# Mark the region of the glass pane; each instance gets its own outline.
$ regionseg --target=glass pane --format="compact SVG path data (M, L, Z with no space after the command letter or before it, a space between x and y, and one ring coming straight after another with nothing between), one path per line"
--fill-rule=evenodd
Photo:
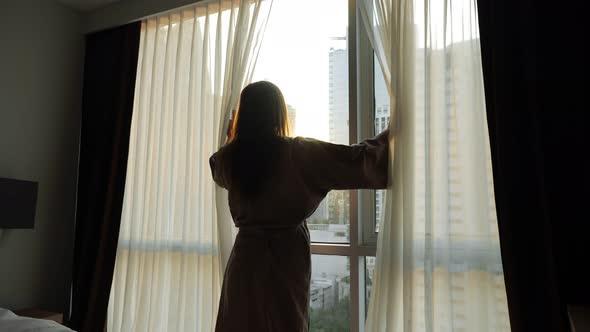
M373 281L374 276L375 262L376 258L373 256L366 256L365 259L365 294L366 298L365 311L365 315L367 314ZM366 315L365 318L366 320Z
M375 113L375 124L374 129L376 134L377 134L388 128L390 116L390 98L387 89L387 85L378 61L376 57L374 57L374 75ZM379 232L379 223L384 211L385 190L376 190L375 195L375 231Z
M274 2L257 63L253 76L253 81L266 80L273 82L282 90L288 105L289 118L293 136L305 136L341 144L349 144L348 54L348 0L299 1L285 0ZM332 191L307 220L313 242L349 242L349 220L350 196L348 191ZM301 24L301 17L305 17L305 24Z
M318 332L339 331L350 331L350 261L349 257L344 256L322 255L312 255L312 275L310 291L310 309L311 331Z

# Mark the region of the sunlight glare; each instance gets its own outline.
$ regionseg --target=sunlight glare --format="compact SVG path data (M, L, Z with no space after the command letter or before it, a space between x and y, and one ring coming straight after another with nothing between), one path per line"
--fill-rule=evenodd
M273 82L281 89L288 103L296 109L296 135L328 140L329 132L328 122L329 54L330 46L340 50L346 48L346 41L336 41L329 39L335 37L346 37L348 21L347 0L309 0L305 1L275 0L272 9L254 74L253 81L266 80Z

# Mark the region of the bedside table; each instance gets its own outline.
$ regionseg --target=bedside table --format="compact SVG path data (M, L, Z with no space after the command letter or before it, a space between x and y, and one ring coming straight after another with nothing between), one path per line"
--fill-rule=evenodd
M63 319L63 314L34 308L26 308L28 309L15 310L14 313L20 316L32 318L51 320L56 322L62 325Z

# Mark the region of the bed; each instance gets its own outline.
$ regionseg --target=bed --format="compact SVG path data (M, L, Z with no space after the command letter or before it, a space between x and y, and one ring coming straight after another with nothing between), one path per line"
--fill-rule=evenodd
M74 331L54 321L42 319L30 318L17 315L11 311L6 309L0 308L0 331L21 332L72 332Z

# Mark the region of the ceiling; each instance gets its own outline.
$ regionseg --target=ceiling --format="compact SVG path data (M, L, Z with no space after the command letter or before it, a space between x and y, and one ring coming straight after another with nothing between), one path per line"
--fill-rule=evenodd
M80 11L84 12L88 12L108 5L116 2L123 1L121 0L57 0L61 3L65 5Z

